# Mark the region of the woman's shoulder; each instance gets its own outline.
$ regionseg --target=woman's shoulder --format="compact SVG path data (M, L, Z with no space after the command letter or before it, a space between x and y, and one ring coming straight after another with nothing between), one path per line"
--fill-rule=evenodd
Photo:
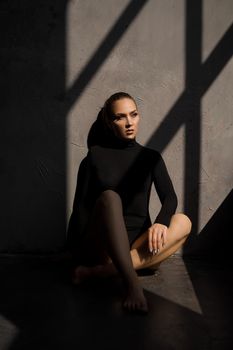
M146 145L143 145L138 143L138 144L141 149L141 151L150 156L154 158L159 158L161 157L161 153L156 149L150 147Z
M105 155L104 148L102 146L98 145L92 145L88 150L87 157L89 161L91 164L96 162L97 161L98 161L105 157Z
M88 156L91 157L92 157L97 154L101 152L102 152L103 147L100 146L102 145L95 145L91 146L88 150Z

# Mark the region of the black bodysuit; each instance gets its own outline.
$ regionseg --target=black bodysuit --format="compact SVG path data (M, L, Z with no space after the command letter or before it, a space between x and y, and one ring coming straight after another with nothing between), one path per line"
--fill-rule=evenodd
M123 213L128 234L130 245L143 232L152 224L149 212L149 202L152 182L154 184L161 203L161 208L153 223L159 223L169 226L171 216L175 213L177 205L177 197L163 159L159 152L141 145L135 140L124 140L114 137L108 146L95 145L90 148L87 155L82 161L79 168L77 183L73 207L68 230L68 239L71 245L77 244L84 235L91 212L96 200L102 191L109 189L116 191L122 199Z

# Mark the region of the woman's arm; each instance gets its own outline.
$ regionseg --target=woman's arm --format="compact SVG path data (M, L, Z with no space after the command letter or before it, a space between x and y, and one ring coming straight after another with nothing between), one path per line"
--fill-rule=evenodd
M156 159L152 174L152 178L158 195L161 203L161 208L153 224L148 231L148 247L151 253L155 254L166 244L167 228L169 226L171 217L175 212L178 204L177 197L170 177L168 173L167 168L161 154L157 151L157 159Z
M166 165L161 155L158 151L158 159L155 164L153 171L153 181L161 203L161 208L154 222L155 223L159 223L164 225L169 226L171 217L175 212L178 204L177 197L170 177Z

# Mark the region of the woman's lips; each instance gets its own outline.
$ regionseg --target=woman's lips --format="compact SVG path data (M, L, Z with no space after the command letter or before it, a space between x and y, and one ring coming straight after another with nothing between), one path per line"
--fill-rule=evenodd
M133 130L127 130L126 133L133 133L135 131Z

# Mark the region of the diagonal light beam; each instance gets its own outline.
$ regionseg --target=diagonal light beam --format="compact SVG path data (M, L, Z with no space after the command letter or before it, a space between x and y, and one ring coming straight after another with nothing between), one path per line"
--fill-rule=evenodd
M233 23L227 30L223 36L202 65L200 72L200 76L202 80L201 89L200 93L201 93L202 97L226 65L233 55Z
M233 42L233 30L232 25L225 33L209 56L201 66L200 71L196 80L191 85L187 84L186 88L164 118L160 125L148 141L147 145L153 146L155 141L158 142L161 151L163 150L185 121L190 109L190 90L195 89L199 90L200 97L203 97L206 92L231 58L233 54L233 45L229 44ZM203 81L202 85L200 87L199 78ZM199 86L196 86L197 82Z
M113 49L122 37L123 35L147 2L149 0L132 0L125 9L122 13L117 21L113 26L93 55L91 57L82 71L70 88L66 91L65 96L65 103L68 111L70 109L84 91L86 87L103 64Z

